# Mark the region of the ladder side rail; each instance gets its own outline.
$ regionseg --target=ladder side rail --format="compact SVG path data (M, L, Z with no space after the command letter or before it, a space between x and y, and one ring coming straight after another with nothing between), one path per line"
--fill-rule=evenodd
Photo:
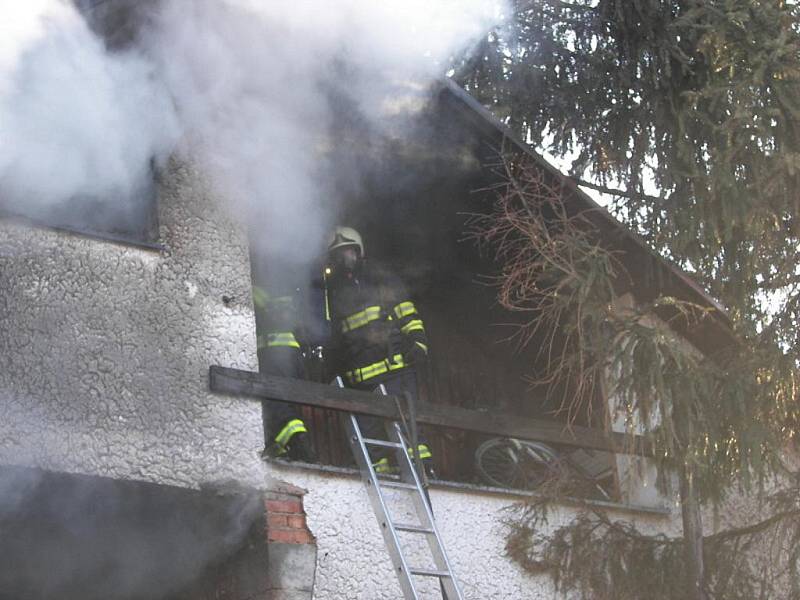
M406 449L397 451L397 459L401 472L401 480L413 484L419 493L414 494L414 503L421 526L430 528L433 532L433 536L426 536L437 569L443 572L447 572L449 576L440 579L447 600L464 600L446 553L442 539L434 518L431 506L413 462ZM404 448L408 446L400 426L396 421L387 425L390 440L399 442Z
M397 532L394 527L381 491L377 476L375 472L355 415L350 413L346 422L351 449L355 458L381 531L403 594L407 600L419 600L411 572L405 559Z

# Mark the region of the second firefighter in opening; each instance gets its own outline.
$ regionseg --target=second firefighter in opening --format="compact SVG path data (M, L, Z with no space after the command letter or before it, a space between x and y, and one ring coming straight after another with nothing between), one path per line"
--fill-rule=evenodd
M298 337L298 323L297 296L291 288L278 295L274 291L277 287L266 289L254 286L253 293L255 307L265 333L258 336L258 357L261 372L279 376L306 379L304 360L301 343ZM307 462L316 462L315 454L299 405L277 402L265 402L263 408L264 427L267 438L264 456L272 458L276 457Z

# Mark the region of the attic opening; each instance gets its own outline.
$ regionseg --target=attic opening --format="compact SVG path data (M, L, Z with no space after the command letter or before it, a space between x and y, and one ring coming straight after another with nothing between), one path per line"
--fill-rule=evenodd
M498 183L497 167L503 138L494 129L484 130L460 99L444 88L407 138L379 144L350 134L336 150L345 156L340 160L358 160L364 177L359 186L339 194L345 199L337 216L338 223L357 229L363 236L367 260L381 264L400 277L421 314L430 345L430 360L419 372L421 401L486 413L566 422L566 415L559 412L560 398L530 384L536 368L536 347L521 347L511 339L519 324L516 317L498 306L492 280L500 266L467 237L468 221L477 213L487 213L493 202L492 186ZM479 449L498 437L450 428L426 428L425 435L433 453L438 479L492 486L480 469ZM321 255L297 287L303 316L300 321L311 341L306 352L306 376L312 380L328 384L324 361L326 332L323 274L326 258ZM350 451L339 413L304 406L303 419L312 435L320 463L341 466L351 465ZM566 454L599 485L603 499L616 498L616 462L610 453L554 447L554 452ZM278 267L262 257L253 256L253 283L260 287ZM604 415L603 399L598 395L584 402L595 409L578 418L576 424L600 427L588 414ZM258 334L267 333L257 310Z

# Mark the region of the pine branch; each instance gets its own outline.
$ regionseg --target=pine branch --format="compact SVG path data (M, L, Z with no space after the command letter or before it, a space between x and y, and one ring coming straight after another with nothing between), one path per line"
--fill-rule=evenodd
M667 199L663 197L658 197L646 194L613 188L587 181L577 177L573 176L569 178L578 185L583 187L587 187L594 190L611 195L632 199L646 200L660 203Z
M800 508L787 511L783 511L757 523L743 527L730 529L714 534L705 537L705 540L710 543L718 543L730 540L739 537L754 535L765 531L778 523L787 519L800 518Z

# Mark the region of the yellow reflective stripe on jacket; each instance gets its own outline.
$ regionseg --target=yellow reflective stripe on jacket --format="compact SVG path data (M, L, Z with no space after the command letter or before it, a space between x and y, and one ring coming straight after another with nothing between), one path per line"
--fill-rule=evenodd
M292 332L284 332L282 333L268 333L266 337L267 339L266 347L289 347L299 349L300 345Z
M347 317L342 320L342 332L349 332L364 326L373 321L381 319L381 306L371 306L363 310Z
M403 360L402 354L396 354L392 363L388 358L378 362L359 368L347 372L346 375L352 383L360 383L388 372L404 368L406 366Z
M414 319L405 325L401 327L401 331L403 334L407 334L413 331L424 331L424 326L422 320Z
M432 454L428 446L424 444L418 444L417 448L417 452L420 459L425 459L432 458ZM413 456L413 448L410 447L407 449L409 456Z
M409 301L405 301L395 306L393 310L398 319L401 319L405 317L410 315L417 314L417 310L413 302Z
M299 419L293 419L287 423L275 437L275 441L281 448L285 447L293 436L298 433L306 433L307 431L303 421Z

